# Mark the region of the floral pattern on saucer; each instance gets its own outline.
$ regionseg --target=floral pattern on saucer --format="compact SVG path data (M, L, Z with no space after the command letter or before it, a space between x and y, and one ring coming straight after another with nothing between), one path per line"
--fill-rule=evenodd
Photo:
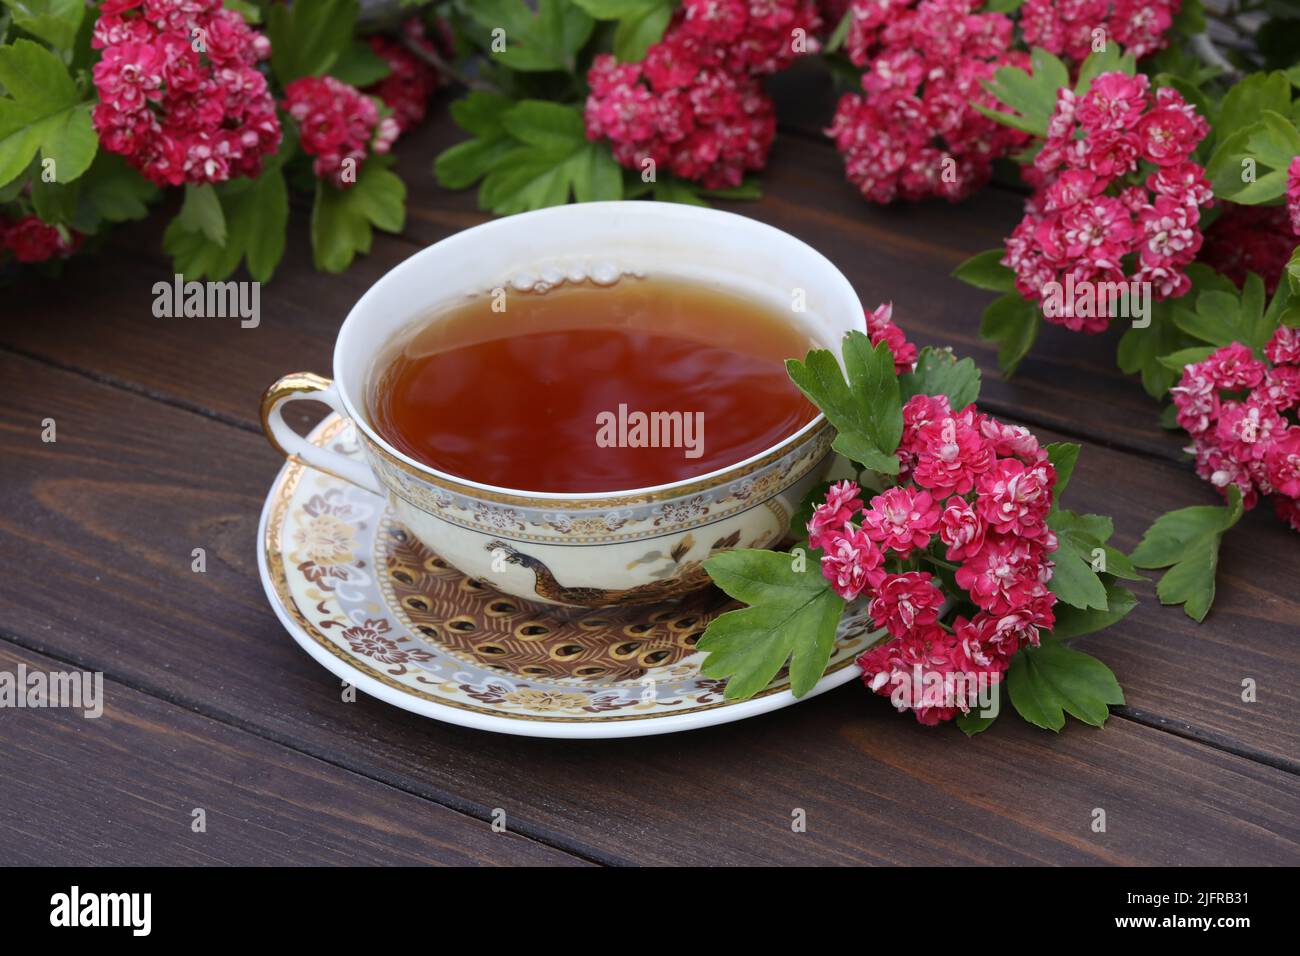
M584 734L520 728L517 723L609 724L695 715L699 720L674 722L670 730L734 719L745 713L704 715L708 711L741 708L753 713L793 703L784 671L759 697L737 703L723 700L724 682L701 676L696 642L711 619L737 605L711 587L669 604L607 609L568 609L534 604L504 595L448 566L399 525L382 498L292 461L285 466L270 493L263 516L262 568L268 593L294 638L344 680L355 674L377 681L389 702L453 722L509 732L556 736L615 736L658 731L626 728ZM818 691L854 678L854 658L879 638L862 608L845 616L830 665ZM351 456L362 457L351 424L332 415L315 430L312 441Z

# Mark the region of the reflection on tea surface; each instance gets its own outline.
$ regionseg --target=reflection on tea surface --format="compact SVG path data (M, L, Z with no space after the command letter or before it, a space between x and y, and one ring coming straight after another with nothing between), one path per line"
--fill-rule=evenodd
M813 343L788 312L737 294L675 279L625 277L614 285L569 284L540 293L510 291L502 300L486 294L442 311L396 343L376 380L370 404L375 427L390 444L420 462L462 478L514 489L551 492L608 492L657 485L697 476L740 461L781 441L812 419L817 412L788 379L783 360L804 356Z

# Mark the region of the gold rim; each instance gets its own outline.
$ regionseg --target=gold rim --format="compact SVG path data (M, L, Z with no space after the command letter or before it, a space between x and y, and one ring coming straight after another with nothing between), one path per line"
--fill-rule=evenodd
M566 723L578 725L597 723L644 720L695 713L762 699L789 689L789 682L769 688L743 701L724 701L656 713L598 716L578 719L531 714L517 714L463 703L434 695L398 681L345 652L327 637L303 614L291 592L282 555L278 546L279 533L286 519L291 500L307 466L294 459L279 477L271 493L274 504L268 519L263 545L265 560L272 583L281 605L301 629L334 657L386 686L412 697L442 706L499 718L529 722ZM337 418L326 424L314 440L318 443L329 442L348 424L344 418ZM842 661L826 669L823 677L836 673L854 662L854 655L849 655Z
M270 428L270 416L275 407L282 401L288 398L325 390L331 386L331 380L317 374L308 372L298 372L284 375L265 390L261 399L260 410L261 427L268 442L286 458L298 462L298 458L283 447Z

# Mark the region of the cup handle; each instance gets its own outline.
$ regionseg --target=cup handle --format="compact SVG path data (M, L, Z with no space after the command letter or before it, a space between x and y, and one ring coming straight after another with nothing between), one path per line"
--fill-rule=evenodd
M269 387L262 397L260 409L262 428L270 444L288 458L349 482L382 497L387 494L366 463L313 444L293 430L282 418L282 408L294 400L310 400L324 403L344 418L348 417L335 384L332 380L310 372L298 372L283 376Z

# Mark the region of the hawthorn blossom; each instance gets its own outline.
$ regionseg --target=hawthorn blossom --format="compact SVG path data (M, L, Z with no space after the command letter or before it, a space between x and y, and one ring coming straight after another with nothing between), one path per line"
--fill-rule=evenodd
M923 548L928 544L932 535L937 531L942 511L929 492L924 490L915 491L898 485L872 498L868 507L863 513L863 528L867 535L882 548L906 555L915 548Z
M938 196L954 201L964 198L990 179L993 160L1024 144L1026 135L983 116L974 105L996 106L996 99L981 86L1000 66L1028 64L1027 54L1011 50L1012 21L1003 14L977 10L978 0L855 0L845 50L854 64L865 69L860 82L865 95L845 94L827 131L844 157L846 176L868 200L881 203Z
M1123 49L1141 58L1163 48L1167 42L1166 34L1181 6L1181 0L1025 0L1020 12L1020 24L1027 44L1041 47L1076 64L1082 63L1095 48L1098 42L1118 42Z
M1193 160L1195 149L1210 130L1205 119L1172 88L1161 87L1152 94L1147 76L1112 72L1096 77L1085 95L1077 98L1069 89L1060 90L1046 139L1026 174L1038 189L1026 207L1026 214L1007 240L1003 264L1014 270L1016 288L1028 301L1043 302L1049 288L1092 283L1150 283L1156 300L1185 295L1191 284L1185 270L1201 249L1200 210L1213 200L1204 169ZM1106 330L1113 316L1105 308L1075 310L1072 302L1062 310L1043 309L1047 320L1087 334ZM1140 180L1143 163L1150 171Z
M686 0L674 15L662 39L651 45L641 63L621 63L609 54L596 57L587 77L591 91L583 114L589 140L609 139L615 159L623 166L640 173L659 168L712 189L740 186L746 173L763 168L776 133L774 104L761 87L759 77L787 66L798 55L818 49L813 34L822 26L815 3L805 0Z
M872 310L867 311L865 316L868 338L873 346L877 346L883 341L887 343L894 358L896 373L900 375L913 370L918 356L917 347L906 339L904 333L892 320L892 302L887 302Z
M877 625L885 628L893 637L901 637L918 628L936 624L944 599L943 593L934 583L933 576L926 572L908 572L885 576L875 589L875 595L870 602L868 610Z
M103 51L91 73L99 98L91 116L102 147L123 157L157 186L171 186L183 183L216 183L239 177L254 177L260 173L264 157L277 151L282 135L267 81L255 64L270 57L270 40L247 25L239 14L222 6L220 0L109 0L103 4L91 36L91 47Z
M880 567L883 562L882 554L870 537L862 529L854 530L850 528L844 531L830 534L823 542L824 552L821 561L823 574L838 594L846 600L854 600L870 587L877 585L886 574Z
M861 485L847 480L832 484L807 523L810 547L822 550L821 574L843 600L865 600L868 614L890 637L859 657L865 686L929 724L945 721L970 708L961 688L974 682L995 683L1021 647L1039 644L1042 632L1053 627L1055 597L1049 588L1058 541L1045 522L1052 505L1056 476L1046 452L1026 429L985 416L972 404L954 413L946 396L915 395L904 404L898 481L865 503ZM1274 454L1277 472L1285 481L1300 483L1300 455L1292 459L1290 445ZM960 616L944 621L948 597L979 609L971 619ZM1300 340L1278 337L1275 352L1300 351ZM907 343L888 333L896 359ZM883 306L869 314L889 322L889 310Z
M8 250L18 262L30 264L43 262L56 258L65 258L75 252L85 237L73 230L60 230L57 226L48 224L35 215L29 214L12 221L0 217L0 250Z
M1288 168L1286 192L1286 204L1290 220L1291 231L1295 236L1300 237L1300 154L1291 160Z
M285 111L298 123L301 147L306 154L314 156L313 171L318 178L330 181L338 188L351 188L369 154L386 154L400 131L393 117L382 117L375 100L349 85L331 76L311 76L294 80L286 86L284 104Z
M1280 519L1300 532L1300 425L1293 424L1300 404L1300 329L1280 325L1264 349L1268 362L1259 359L1248 346L1237 342L1216 350L1202 361L1186 365L1178 384L1170 390L1179 423L1193 440L1187 451L1193 455L1197 473L1223 495L1234 485L1241 491L1245 509L1253 508L1262 496L1271 496Z
M438 88L440 78L437 70L404 46L401 42L381 34L375 34L366 38L371 50L386 62L391 72L387 76L363 90L366 94L377 97L392 111L394 120L400 133L405 133L424 120L429 99ZM401 27L406 37L425 50L434 51L434 44L426 35L423 23L419 18L410 18Z

